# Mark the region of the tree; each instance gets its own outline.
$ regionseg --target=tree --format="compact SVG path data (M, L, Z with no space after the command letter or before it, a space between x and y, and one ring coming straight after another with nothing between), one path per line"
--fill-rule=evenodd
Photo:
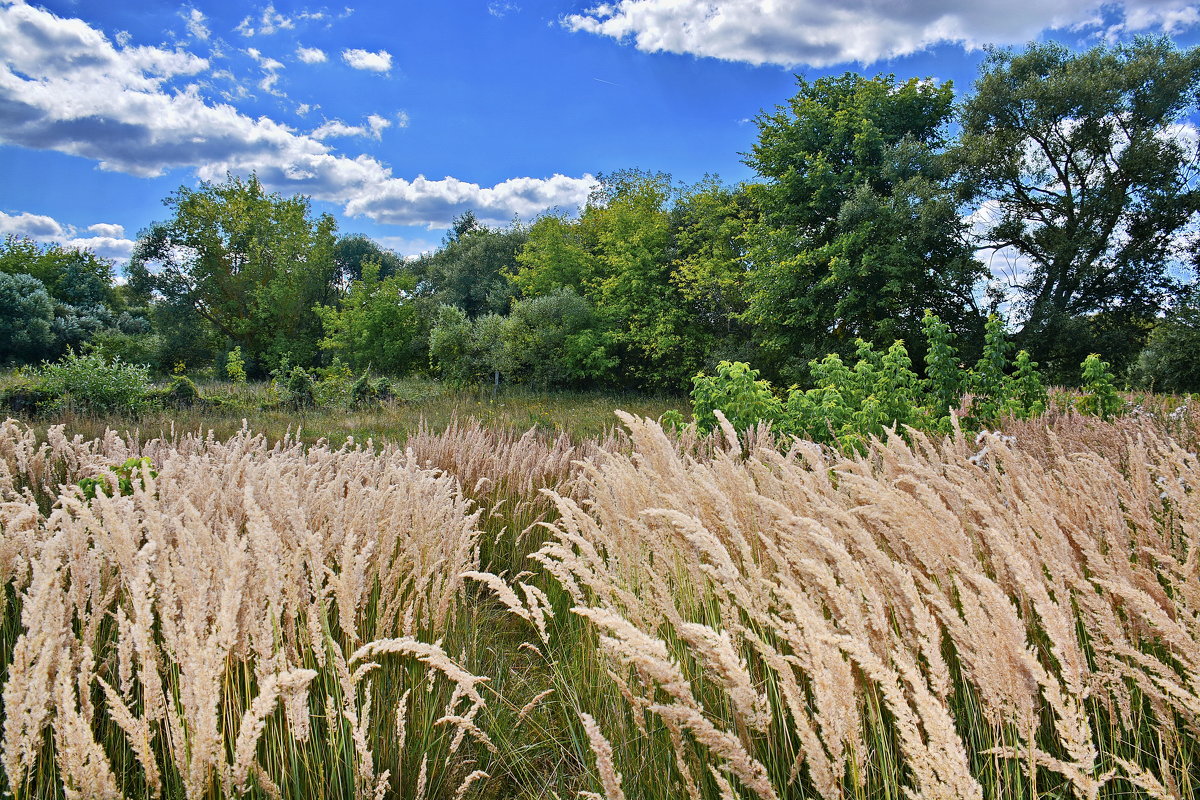
M53 315L53 303L42 282L28 274L10 274L0 270L0 364L13 363L30 363L50 355L55 343L52 327Z
M379 266L379 279L385 279L404 270L404 260L394 252L384 248L364 234L350 234L337 238L334 248L334 258L341 280L347 284L363 277L363 264L369 261L375 261Z
M55 244L39 244L27 238L8 235L0 245L0 272L11 274L28 274L40 281L53 299L77 307L112 306L116 299L113 284L112 262L98 257L89 250L71 249Z
M972 96L962 111L963 132L956 152L967 177L965 197L993 214L983 233L980 246L1010 252L1021 267L1008 287L995 287L999 293L1013 293L1019 341L1059 380L1075 374L1079 363L1103 335L1143 341L1159 308L1172 290L1171 266L1181 259L1188 231L1200 209L1195 148L1173 133L1195 104L1200 84L1200 50L1179 51L1166 39L1139 38L1135 42L1074 53L1057 43L1033 44L1023 51L991 50Z
M590 382L611 378L616 359L605 350L603 336L594 310L587 300L567 286L545 295L520 300L515 303L511 313L504 321L502 335L512 373L510 377L543 388Z
M848 352L857 337L885 347L897 338L916 341L924 308L930 308L957 330L973 331L981 325L972 290L983 269L973 256L955 200L953 166L944 151L953 105L952 85L914 79L899 84L891 74L869 78L849 73L810 82L798 78L798 90L785 107L758 116L759 138L745 161L767 180L751 189L762 216L749 232L746 320L753 325L766 351L780 362L798 365L830 351Z
M411 266L426 292L430 292L438 302L460 308L471 319L487 314L507 313L514 291L505 275L515 270L517 254L525 243L528 231L516 222L507 228L490 228L477 222L473 214L468 212L456 220L441 249L415 260Z
M1200 392L1200 283L1193 283L1162 321L1154 328L1133 372L1134 381L1146 388L1166 392Z
M356 371L370 368L390 374L404 374L425 363L428 331L420 304L429 301L414 297L416 282L413 276L402 273L381 279L382 264L369 260L362 265L362 278L353 282L348 292L337 307L321 306L317 309L325 330L325 337L320 344L323 350L341 358Z
M165 223L155 223L139 237L130 265L130 281L141 291L152 292L165 304L190 308L232 344L240 346L259 375L289 356L292 363L310 364L316 357L322 328L314 307L334 300L337 271L334 254L336 222L327 213L313 220L307 198L300 196L288 198L266 191L254 175L247 179L229 176L223 184L203 182L198 189L183 187L164 201L174 216Z

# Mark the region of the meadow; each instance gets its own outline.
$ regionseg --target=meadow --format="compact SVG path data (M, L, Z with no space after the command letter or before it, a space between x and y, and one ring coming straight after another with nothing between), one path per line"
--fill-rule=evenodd
M4 718L0 752L6 791L16 798L720 798L1189 798L1200 787L1200 503L1197 493L1200 414L1190 403L1169 412L1144 411L1109 421L1062 412L1008 422L997 433L896 436L849 454L800 440L780 441L764 429L667 432L646 416L621 415L621 428L521 431L522 417L411 426L392 442L340 437L331 413L318 440L255 432L262 419L206 435L192 418L164 436L6 422L0 428L0 565L5 585L0 654Z

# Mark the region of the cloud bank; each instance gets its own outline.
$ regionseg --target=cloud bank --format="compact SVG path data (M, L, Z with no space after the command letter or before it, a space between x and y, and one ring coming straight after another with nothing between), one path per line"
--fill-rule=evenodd
M408 180L392 176L391 169L373 157L337 154L323 139L354 134L378 138L390 124L407 125L405 114L391 120L372 114L362 126L343 125L306 135L265 116L252 118L228 103L216 103L202 96L196 77L209 70L209 61L182 50L118 45L80 19L66 19L23 3L0 5L0 143L67 153L97 161L101 169L152 178L174 168L190 168L203 180L222 180L227 172L244 175L254 170L271 189L340 204L348 214L362 214L377 222L444 227L469 207L491 223L508 222L514 214L530 215L557 205L572 209L584 203L594 179L589 177L516 178L488 188L454 178ZM255 51L267 89L272 89L282 64ZM391 54L364 52L366 68L390 67ZM261 17L256 32L265 33ZM277 14L270 5L263 15Z
M639 51L687 54L755 64L820 67L855 62L864 64L921 51L936 44L951 43L974 49L986 44L1016 44L1028 41L1047 29L1073 28L1108 37L1125 32L1159 29L1171 32L1200 23L1200 14L1192 0L975 0L908 0L904 2L801 0L620 0L563 17L566 28L632 42Z

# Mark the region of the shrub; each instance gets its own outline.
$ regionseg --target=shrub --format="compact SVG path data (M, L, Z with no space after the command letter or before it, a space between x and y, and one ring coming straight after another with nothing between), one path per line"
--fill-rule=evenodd
M106 414L117 413L135 416L147 410L154 404L148 367L126 363L118 357L110 359L99 353L78 354L70 350L59 362L47 363L29 372L32 388L45 394L48 399L39 404L38 412L54 412L70 409L90 414Z
M714 411L719 409L737 430L743 430L761 421L776 421L782 416L783 408L768 381L759 379L759 373L744 362L724 362L719 363L716 376L697 375L693 380L693 388L691 395L695 420L701 431L711 430L718 423Z
M227 354L225 365L225 371L228 378L236 384L242 385L246 383L247 377L245 367L245 363L240 345L235 347Z
M1090 354L1082 364L1083 396L1078 406L1083 413L1101 417L1106 420L1120 413L1123 403L1116 390L1109 363L1101 360L1098 354Z
M163 405L174 408L190 408L204 403L204 399L194 382L188 377L181 375L177 375L172 377L167 387L157 392L155 396Z

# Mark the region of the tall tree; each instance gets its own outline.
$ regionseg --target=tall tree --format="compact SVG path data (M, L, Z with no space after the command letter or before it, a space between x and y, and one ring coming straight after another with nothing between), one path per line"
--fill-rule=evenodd
M517 222L506 228L492 228L482 224L469 211L456 219L441 248L412 262L411 268L418 277L423 291L431 294L438 302L459 308L472 319L488 314L507 313L514 291L505 275L515 269L517 254L525 243L529 231Z
M984 62L975 92L962 111L963 132L956 151L967 175L967 197L981 206L982 246L1011 253L1017 266L1009 287L998 287L997 294L1010 294L1015 303L1018 341L1055 375L1070 375L1086 354L1100 348L1110 358L1118 355L1098 339L1107 336L1109 344L1143 340L1152 319L1173 289L1172 264L1181 258L1187 232L1200 212L1195 143L1180 135L1200 89L1200 49L1180 51L1164 38L1140 38L1129 44L1096 47L1080 54L1054 43L1031 45L1023 51L993 50Z
M928 307L956 327L977 328L981 323L972 292L982 268L973 256L954 197L952 166L944 151L954 102L951 84L914 79L899 84L891 74L869 78L849 73L810 82L798 78L798 91L783 108L758 116L759 137L745 161L767 180L753 189L762 217L750 233L747 320L753 324L765 348L781 362L802 364L827 352L848 351L858 337L886 346L899 336L917 342L923 310Z
M316 357L322 326L313 306L330 303L336 293L337 267L334 258L336 222L327 214L312 219L308 199L268 193L254 175L247 179L230 176L223 184L203 183L196 189L182 187L164 202L174 213L169 221L154 224L139 237L130 265L130 280L137 290L155 293L166 305L189 308L250 357L252 367L261 373L287 355L293 363L309 363Z

